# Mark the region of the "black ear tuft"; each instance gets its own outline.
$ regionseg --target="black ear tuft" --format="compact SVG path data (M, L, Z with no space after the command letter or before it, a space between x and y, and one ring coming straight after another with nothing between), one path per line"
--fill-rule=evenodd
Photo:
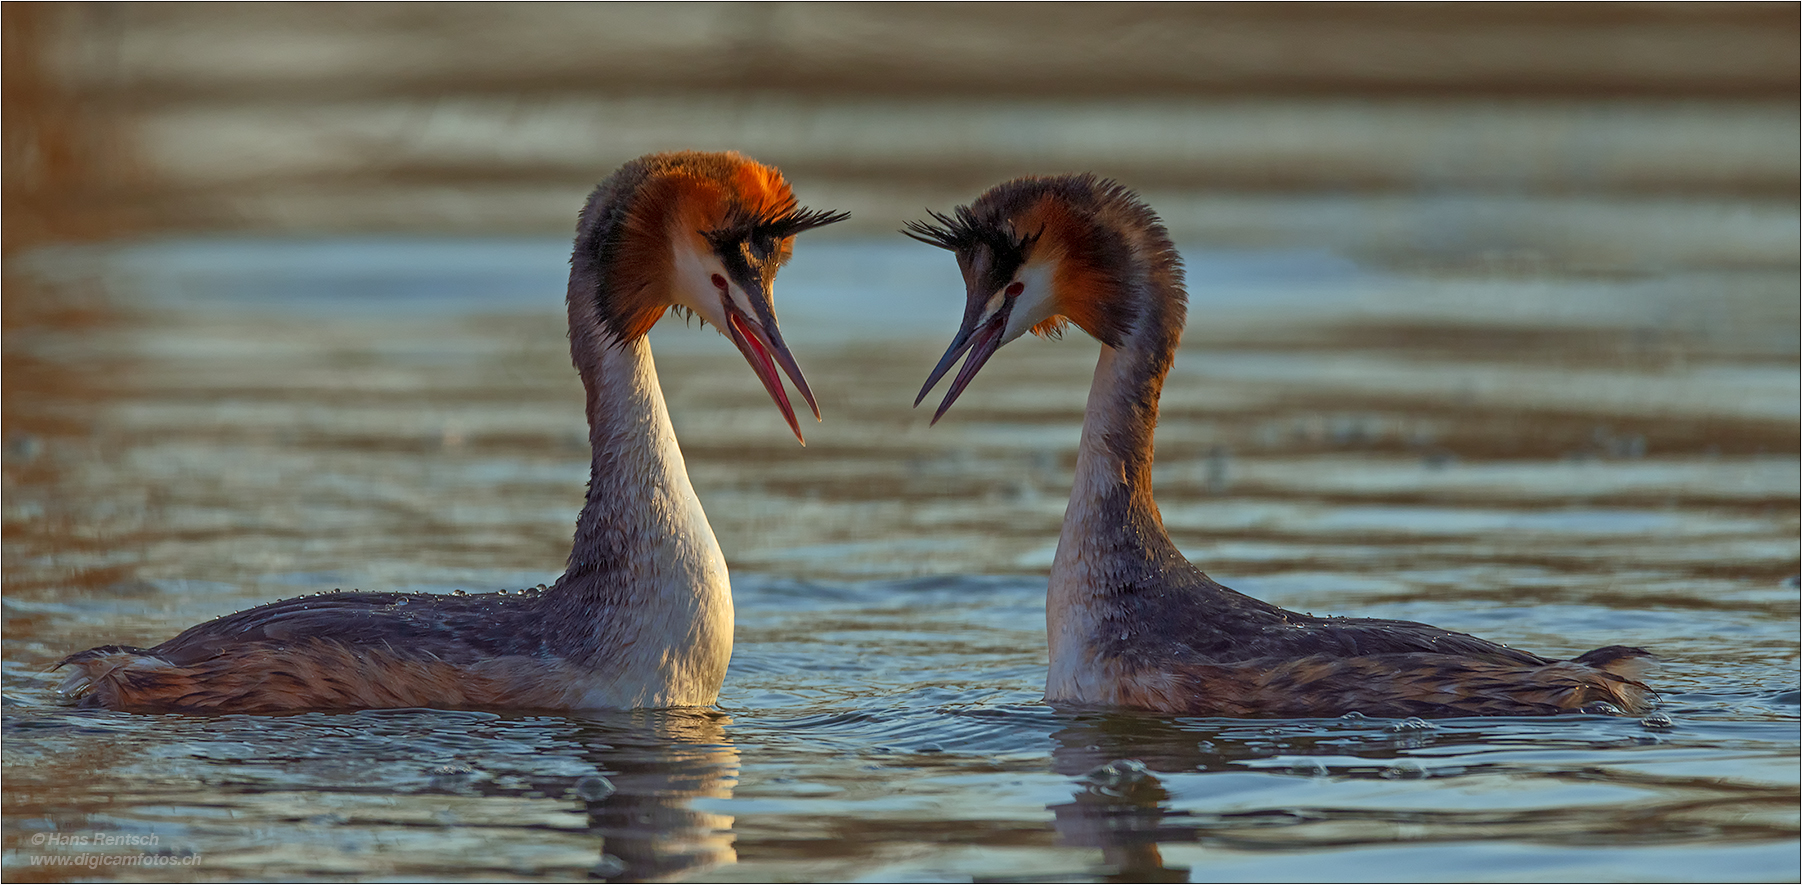
M958 206L950 216L931 210L926 210L937 224L918 221L909 221L901 233L918 241L956 252L968 251L978 245L987 245L996 256L1014 256L1023 260L1026 252L1037 242L1042 231L1023 236L1015 235L1011 225L1004 221L984 221L968 206Z
M850 217L848 212L828 210L813 210L797 208L787 214L769 221L760 227L759 233L766 233L777 239L783 239L803 232L843 221Z
M760 214L753 213L735 205L720 228L700 232L716 250L724 250L746 241L784 239L812 229L840 222L849 218L849 213L829 210L810 210L799 207L792 194L785 202Z
M924 243L955 252L972 247L983 241L982 226L967 205L960 205L949 214L936 213L930 209L925 210L938 224L927 224L923 222L908 222L902 233Z
M977 242L974 221L967 207L958 207L954 218L929 209L928 214L939 223L931 224L920 221L908 221L901 233L923 243L954 251L967 247Z

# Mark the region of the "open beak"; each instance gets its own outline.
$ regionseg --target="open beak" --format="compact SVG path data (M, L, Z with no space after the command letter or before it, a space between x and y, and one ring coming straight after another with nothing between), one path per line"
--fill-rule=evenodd
M808 404L816 420L820 420L820 411L801 370L783 341L772 315L767 325L743 313L729 297L722 297L730 338L741 352L778 407L799 442L805 445L794 410L788 398L777 370L779 365Z
M932 424L936 424L988 360L1001 346L1012 306L1011 299L986 319L973 321L967 317L964 324L922 388L914 404L916 408L931 389L965 353L969 354L932 419Z

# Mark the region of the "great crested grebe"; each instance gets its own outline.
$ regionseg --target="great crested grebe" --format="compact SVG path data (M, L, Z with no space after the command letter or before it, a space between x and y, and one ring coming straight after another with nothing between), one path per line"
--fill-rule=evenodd
M567 296L572 358L584 384L592 454L590 481L565 573L547 590L514 594L333 593L283 600L200 624L151 649L109 646L73 654L60 663L77 667L61 691L83 704L132 711L245 712L398 707L553 709L628 709L713 704L732 654L733 612L726 562L685 471L645 335L670 308L692 312L732 338L800 440L800 430L776 367L783 368L818 418L817 404L778 329L770 289L797 233L844 219L845 214L801 209L780 172L735 153L678 152L650 155L628 162L597 187L579 216Z
M920 393L923 397L962 355L969 354L933 419L940 418L997 349L1027 332L1054 334L1071 321L1103 344L1086 406L1074 483L1049 580L1047 607L1049 658L1046 697L1052 703L1116 706L1182 714L1245 717L1528 715L1583 711L1635 713L1649 709L1656 697L1638 678L1652 661L1644 650L1611 645L1563 662L1414 622L1304 615L1243 595L1216 583L1182 556L1170 539L1152 496L1153 435L1160 393L1184 325L1186 297L1180 260L1159 218L1133 191L1087 174L1016 179L992 188L970 205L908 226L908 236L954 252L967 286L963 325Z

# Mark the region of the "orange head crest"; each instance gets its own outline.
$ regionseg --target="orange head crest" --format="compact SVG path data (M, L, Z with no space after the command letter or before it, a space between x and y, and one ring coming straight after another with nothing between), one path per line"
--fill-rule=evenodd
M793 237L804 231L843 220L847 214L802 209L779 171L736 153L673 152L645 156L624 165L595 191L581 217L572 267L571 290L572 312L579 298L593 298L593 319L619 344L641 338L668 309L685 311L719 328L740 349L799 439L800 432L776 367L785 371L818 419L819 407L782 338L771 299L775 275L792 253Z

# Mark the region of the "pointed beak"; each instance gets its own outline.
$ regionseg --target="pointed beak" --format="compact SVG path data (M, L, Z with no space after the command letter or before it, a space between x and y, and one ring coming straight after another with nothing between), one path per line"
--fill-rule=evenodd
M808 404L816 420L820 420L819 408L801 370L783 340L772 311L759 310L767 315L767 322L747 315L736 306L730 297L721 293L730 338L741 352L779 409L798 441L805 445L796 416L777 371L778 364ZM750 291L753 302L765 297L760 291Z
M968 316L948 349L930 375L915 401L916 408L931 389L965 353L969 354L932 419L932 424L936 424L988 360L1000 348L1013 304L1011 299L985 319L974 319Z

